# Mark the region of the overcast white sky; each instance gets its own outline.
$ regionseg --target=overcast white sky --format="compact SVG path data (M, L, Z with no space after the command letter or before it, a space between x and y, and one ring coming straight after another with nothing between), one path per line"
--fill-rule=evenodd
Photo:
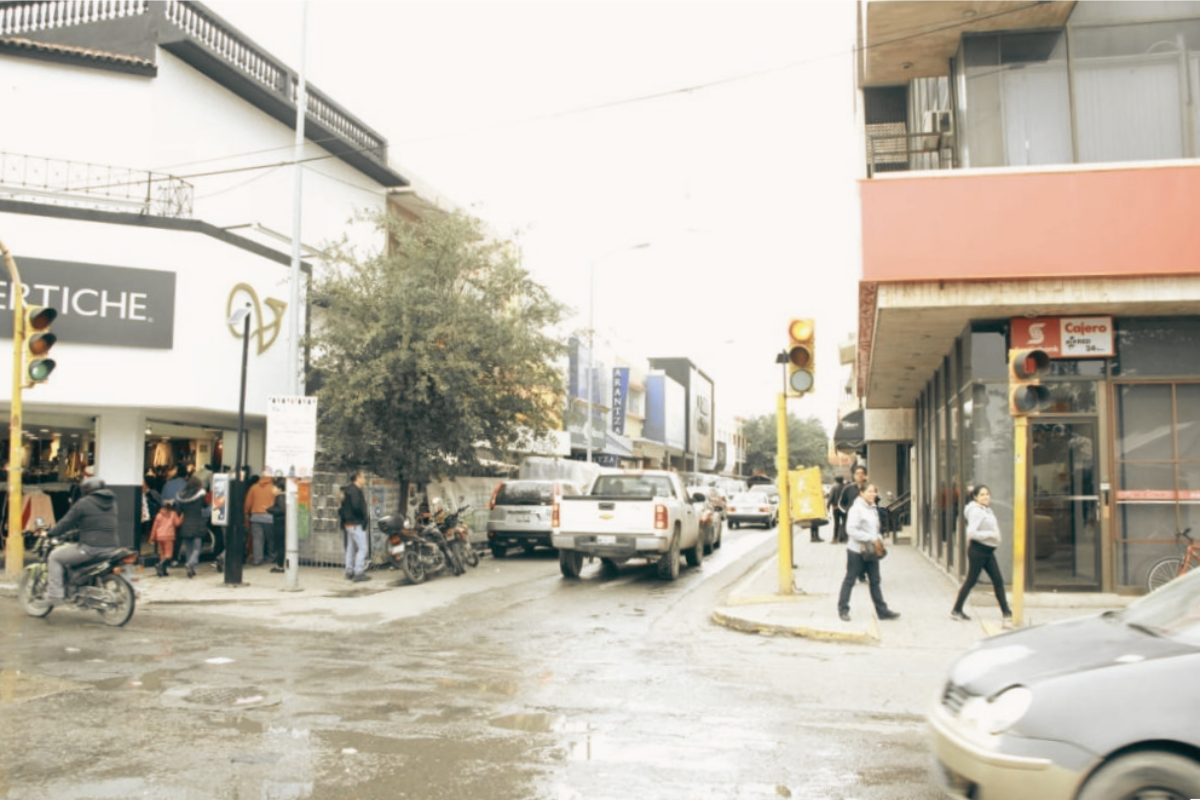
M817 318L819 387L814 397L789 402L792 414L819 416L832 433L844 374L835 349L856 327L860 247L856 179L863 163L854 132L852 60L855 8L851 2L308 2L307 79L389 139L391 159L506 234L518 231L527 269L581 314L575 328L587 327L589 264L596 263L595 321L628 357L687 356L714 379L718 415L773 413L783 374L773 358L784 347L787 320L795 315ZM211 8L294 69L300 62L301 2L208 2Z

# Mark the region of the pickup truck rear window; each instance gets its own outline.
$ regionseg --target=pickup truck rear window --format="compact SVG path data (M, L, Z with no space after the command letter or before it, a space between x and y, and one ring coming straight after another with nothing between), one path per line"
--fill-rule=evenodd
M659 496L669 497L674 495L671 484L667 478L654 476L645 476L641 477L633 476L611 475L598 477L590 494L598 496L615 497L648 498Z
M496 505L512 506L529 505L527 506L550 505L552 498L552 481L512 481L504 483L495 500Z

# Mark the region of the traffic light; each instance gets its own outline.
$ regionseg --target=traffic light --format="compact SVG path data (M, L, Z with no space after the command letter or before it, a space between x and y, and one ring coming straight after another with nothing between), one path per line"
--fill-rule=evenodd
M1009 409L1012 416L1022 416L1040 412L1050 403L1049 390L1041 384L1041 378L1049 366L1049 357L1045 351L1038 349L1016 349L1009 352L1010 400Z
M55 368L55 361L46 357L57 340L56 335L49 331L51 324L58 315L55 309L47 307L29 306L25 312L24 351L24 372L29 385L45 382Z
M813 319L792 319L788 327L787 372L788 397L799 397L811 391L814 385L815 365L815 328Z

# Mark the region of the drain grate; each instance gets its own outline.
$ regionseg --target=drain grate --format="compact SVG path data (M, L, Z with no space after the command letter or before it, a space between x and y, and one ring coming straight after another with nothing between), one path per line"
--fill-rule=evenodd
M165 704L177 707L194 707L201 706L218 709L256 708L280 704L282 697L280 693L268 691L254 686L218 687L207 686L188 689L178 688L164 692L162 699Z
M256 687L232 687L228 688L207 688L194 690L183 697L186 702L205 705L224 706L242 706L259 704L266 699L267 693Z

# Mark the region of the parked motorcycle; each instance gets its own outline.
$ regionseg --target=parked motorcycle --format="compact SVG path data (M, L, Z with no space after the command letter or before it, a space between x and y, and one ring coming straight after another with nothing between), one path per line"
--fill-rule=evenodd
M122 548L114 551L112 555L69 568L64 581L66 604L98 612L105 624L118 627L127 623L134 613L136 602L136 593L124 570L134 570L137 559L136 551ZM18 589L18 600L21 607L29 616L46 617L55 608L46 599L49 575L49 556L63 541L49 538L43 531L32 546L38 561L26 567L22 574Z
M479 557L477 552L471 545L469 541L469 527L464 523L459 525L459 519L470 510L471 505L465 505L454 513L447 516L439 528L448 542L450 547L456 554L461 562L472 567L477 567L479 563Z
M382 518L380 524L388 539L392 564L402 570L412 584L422 583L429 577L447 569L454 575L460 575L466 570L457 555L450 547L436 524L430 523L418 532L409 527L407 520L388 515Z

